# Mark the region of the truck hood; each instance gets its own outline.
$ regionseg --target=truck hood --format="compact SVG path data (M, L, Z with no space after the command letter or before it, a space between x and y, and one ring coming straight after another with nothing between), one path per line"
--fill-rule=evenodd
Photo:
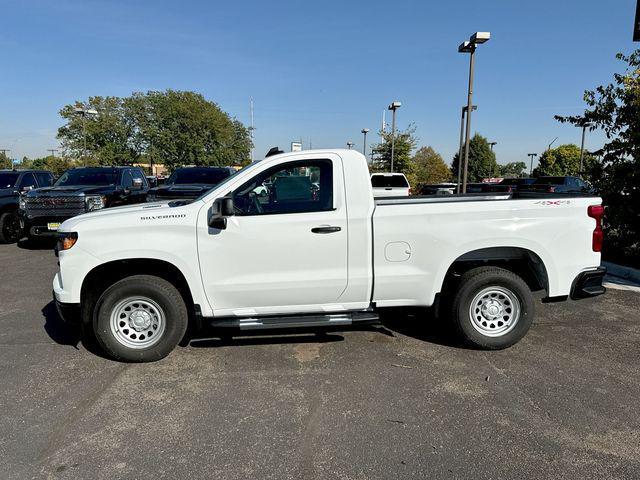
M107 227L113 229L135 222L143 221L148 223L150 227L155 219L177 218L172 215L182 216L188 212L200 210L201 202L192 203L185 205L177 204L174 202L162 202L146 203L101 209L96 211L80 215L67 220L60 226L60 231L76 231L78 227L83 228L86 226L95 225L101 229Z
M59 195L63 195L67 196L72 195L76 195L80 196L86 194L103 194L112 193L116 187L112 185L73 185L69 186L58 186L44 187L32 190L27 193L27 196L32 197L49 195L54 196Z

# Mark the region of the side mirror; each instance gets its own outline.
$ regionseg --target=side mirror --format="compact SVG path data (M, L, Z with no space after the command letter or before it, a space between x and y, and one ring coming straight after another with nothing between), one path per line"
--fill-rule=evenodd
M143 183L142 179L138 178L134 178L133 181L132 185L131 190L141 190L143 187Z
M27 192L28 192L34 189L34 187L30 185L28 186L24 186L21 191L26 193Z
M233 198L229 197L215 199L211 209L211 214L208 221L209 227L222 230L226 228L227 222L227 218L235 215Z

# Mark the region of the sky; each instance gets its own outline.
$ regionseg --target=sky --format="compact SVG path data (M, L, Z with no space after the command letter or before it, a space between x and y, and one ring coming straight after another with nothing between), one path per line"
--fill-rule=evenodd
M499 162L528 161L527 153L541 153L556 136L555 145L580 142L580 129L554 121L553 114L577 114L584 110L583 91L611 81L613 73L624 67L614 54L640 48L631 41L636 0L540 0L376 1L194 1L0 0L2 24L0 31L0 148L10 149L12 158L43 156L58 145L56 131L63 123L58 113L62 106L95 95L127 96L135 91L174 89L197 91L249 126L249 98L254 98L256 159L274 145L288 151L292 141L302 140L304 148L344 148L349 140L362 150L362 128L370 128L369 143L377 141L384 109L392 100L403 102L396 115L399 130L415 123L420 146L430 145L449 162L458 148L461 106L466 104L469 57L456 51L458 45L476 31L491 31L491 40L477 49L474 102L479 107L472 117L472 130L496 142L495 151ZM595 131L587 136L586 149L596 150L605 138Z

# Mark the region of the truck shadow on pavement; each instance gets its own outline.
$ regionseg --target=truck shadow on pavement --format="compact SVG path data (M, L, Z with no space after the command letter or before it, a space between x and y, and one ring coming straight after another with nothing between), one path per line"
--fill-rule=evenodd
M44 329L52 340L61 345L68 345L78 349L78 345L81 341L81 331L79 326L74 325L70 325L64 322L58 313L53 300L42 308L41 312L45 319Z
M437 317L433 308L394 308L381 311L381 323L387 330L422 341L453 348L468 349L459 339L456 335L447 316Z
M44 239L21 240L17 242L18 248L25 250L54 250L55 246L55 240L48 238Z

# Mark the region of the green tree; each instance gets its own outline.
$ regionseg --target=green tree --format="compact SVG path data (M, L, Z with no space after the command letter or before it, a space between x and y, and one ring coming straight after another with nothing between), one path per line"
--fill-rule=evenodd
M545 151L541 156L538 165L533 172L533 177L544 176L580 176L580 148L574 144L567 144ZM585 170L589 170L592 166L594 159L592 155L585 153L583 159Z
M527 171L527 166L525 162L510 162L503 165L499 165L499 171L501 177L510 178L516 178L525 176Z
M37 158L29 160L30 166L25 168L41 169L51 171L55 176L59 176L67 170L74 166L74 162L70 158L50 155L49 156Z
M128 98L91 96L88 101L66 105L59 113L68 122L57 131L65 157L77 159L79 164L104 165L148 163L151 158L154 163L163 163L170 169L183 165L243 165L249 161L251 143L248 129L240 122L221 110L216 104L193 92L168 90L163 92L132 93ZM97 114L85 116L77 114L79 108L96 110Z
M9 169L13 168L13 163L11 159L7 156L5 152L0 152L0 169Z
M432 147L428 146L419 149L411 159L409 163L409 167L406 172L408 180L414 189L419 189L421 185L446 182L451 181L451 172L449 168L443 160L440 154L435 151Z
M202 95L192 92L168 90L164 92L135 93L125 101L125 108L136 131L131 143L146 153L145 158L151 155L156 163L164 163L170 170L183 165L244 165L249 161L251 144L249 131L242 123L232 118L216 104L205 99Z
M394 146L394 172L405 173L409 172L411 160L411 154L417 144L417 138L415 135L416 128L414 124L410 124L405 131L396 131ZM377 154L372 166L372 171L385 172L389 172L391 168L392 132L382 132L382 142L377 144L372 145L372 150Z
M588 107L582 115L570 116L556 116L557 121L570 123L578 127L588 125L589 130L601 129L606 136L607 141L602 148L594 153L602 158L598 161L594 161L587 172L587 176L603 198L606 207L605 222L606 229L604 255L611 259L640 267L640 187L640 106L640 48L629 55L618 54L617 58L626 64L624 72L614 74L613 82L605 86L599 86L594 91L585 91L584 100Z
M118 97L104 97L97 96L89 98L88 102L76 102L71 105L64 106L60 111L60 115L68 122L58 129L58 137L61 141L64 155L79 159L81 164L94 165L129 165L138 161L142 153L132 141L137 128L124 106L124 100ZM98 113L94 115L83 115L78 113L78 109L94 110Z
M491 149L489 144L486 138L476 133L470 140L468 168L468 183L480 182L485 178L497 177L500 173L500 169L497 163L495 154ZM458 153L456 153L452 162L451 167L453 177L457 178L458 172ZM464 149L463 151L463 160L464 158Z

